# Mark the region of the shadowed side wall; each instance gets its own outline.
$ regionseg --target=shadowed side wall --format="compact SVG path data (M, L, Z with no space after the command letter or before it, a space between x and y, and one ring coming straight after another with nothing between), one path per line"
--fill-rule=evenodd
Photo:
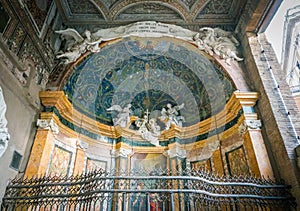
M300 195L299 180L300 178L299 169L296 164L296 158L295 149L299 144L295 133L293 127L298 135L300 132L300 117L295 102L292 97L289 89L285 81L284 75L276 58L274 51L263 34L259 35L252 33L247 33L243 39L244 53L246 59L245 64L248 77L252 82L250 87L261 94L257 104L257 111L262 120L262 132L269 156L271 159L276 179L284 179L288 184L292 186L293 195L297 198L299 204ZM276 81L273 80L272 72ZM272 69L270 72L269 65ZM287 111L289 112L289 116L287 115ZM290 115L291 120L288 119Z

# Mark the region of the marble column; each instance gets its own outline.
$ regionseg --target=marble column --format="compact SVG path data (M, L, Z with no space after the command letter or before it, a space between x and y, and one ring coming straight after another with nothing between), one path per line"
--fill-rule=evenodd
M268 178L274 179L273 169L272 168L264 141L262 136L261 129L261 122L258 118L258 114L254 112L254 107L258 98L258 93L247 93L237 91L233 93L243 109L244 121L239 127L239 133L244 136L244 146L245 152L248 158L249 165L251 173L256 176L262 176Z
M256 176L262 176L266 178L274 179L274 176L270 161L268 156L266 147L260 130L261 124L260 120L245 120L244 124L245 124L247 129L245 133L244 140L245 152L247 153L250 166L251 173Z
M32 149L25 173L25 176L29 177L45 175L49 165L50 159L51 150L54 144L55 136L55 134L59 134L59 130L57 124L51 119L38 119L37 124L38 128Z
M26 177L30 178L34 176L38 176L45 175L49 165L50 159L51 150L54 144L54 136L51 130L38 128L32 149L25 173Z
M115 162L112 162L112 168L114 165L115 171L115 173L118 177L118 175L123 174L128 171L128 157L132 152L132 150L130 149L126 149L121 147L117 149L114 149L111 151L112 159ZM123 202L124 196L123 198L123 193L115 193L114 195L114 199L112 204L112 208L113 206L115 210L121 211L123 206L124 200ZM114 182L114 188L117 189L124 189L126 185L127 187L129 184L129 180L122 180L116 179Z
M176 176L178 175L182 175L182 171L186 169L186 157L187 153L185 149L183 149L179 146L176 145L168 150L167 151L167 155L169 156L170 162L170 168L172 175ZM183 194L179 194L175 193L174 196L174 206L175 210L184 210L185 203L184 196ZM183 183L175 180L172 183L173 188L177 188L179 189L183 187Z

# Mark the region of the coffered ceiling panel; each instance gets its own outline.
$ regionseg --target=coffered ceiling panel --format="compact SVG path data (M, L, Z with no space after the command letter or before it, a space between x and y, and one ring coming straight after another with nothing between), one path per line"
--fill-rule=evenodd
M201 26L205 26L209 25L233 30L236 26L240 18L247 1L241 0L166 0L156 1L118 0L56 0L56 3L64 20L64 24L70 26L83 25L94 26L102 28L127 24L136 21L155 20L180 25L191 26L196 25Z
M183 20L182 14L176 11L176 8L169 8L168 6L162 5L155 3L139 3L141 4L136 4L132 6L131 5L127 8L120 12L115 18L115 20L124 20L133 21L146 20L144 19L151 20L162 20L160 21L167 20L174 20L178 21Z

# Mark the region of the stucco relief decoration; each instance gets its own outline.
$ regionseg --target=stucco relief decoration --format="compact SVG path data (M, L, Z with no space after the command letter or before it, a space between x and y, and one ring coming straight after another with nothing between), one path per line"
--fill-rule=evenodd
M245 123L249 129L260 129L262 125L261 120L246 120Z
M49 130L50 129L54 134L58 134L59 133L59 129L57 124L51 119L52 120L48 119L38 119L37 122L37 126L41 128Z
M23 6L25 6L24 3L26 4L26 9L28 9L38 28L40 30L42 29L44 22L47 16L47 11L49 10L52 0L19 0L20 4L21 2Z
M38 49L38 47L31 38L26 31L24 27L20 24L18 24L13 31L13 33L8 37L7 44L9 48L17 57L20 64L13 68L9 68L22 85L25 85L34 80L38 85L44 86L47 82L49 73L49 67L54 65L51 59L46 60L50 66L48 66L43 58L48 57L47 58L51 57L49 53L44 53L44 57L42 55ZM34 69L35 75L31 76L32 68Z
M37 47L36 47L31 39L27 37L24 42L23 46L20 50L20 54L19 58L21 62L22 62L25 69L25 72L23 72L21 76L23 76L23 73L27 73L27 78L33 81L37 84L42 86L43 87L45 86L48 80L49 74L49 70L46 64L39 53L38 52ZM32 68L33 69L35 70L33 77L29 77Z
M124 26L107 29L101 29L93 33L86 31L81 35L74 29L69 28L55 32L62 35L62 39L66 40L65 48L57 54L57 59L62 59L66 65L75 61L83 54L88 51L95 52L101 51L99 44L102 42L130 36L149 37L161 37L165 36L169 37L173 37L184 40L197 45L200 50L202 50L211 55L216 55L223 59L230 65L231 60L241 61L244 59L237 56L237 47L239 44L238 40L235 38L233 33L217 28L213 28L205 27L200 29L198 33L175 25L168 24L152 21L146 21L142 22L138 22Z
M6 150L8 145L8 142L10 138L10 136L8 132L7 124L7 120L5 116L6 110L6 105L3 94L2 89L0 86L0 157L2 157L2 156Z

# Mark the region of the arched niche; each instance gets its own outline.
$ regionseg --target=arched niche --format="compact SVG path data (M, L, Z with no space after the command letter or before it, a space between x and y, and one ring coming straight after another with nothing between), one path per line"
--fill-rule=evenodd
M109 41L98 53L84 55L68 69L68 73L60 86L60 91L51 91L41 92L40 96L44 109L39 118L46 120L51 120L58 126L60 133L49 135L44 128L37 131L43 133L42 137L47 136L43 149L53 151L56 146L55 141L74 149L75 153L69 150L75 160L70 172L77 173L89 170L88 166L92 164L107 168L126 169L133 165L130 160L138 154L145 155L162 155L167 158L167 168L204 167L218 174L227 174L231 175L248 174L272 176L272 172L268 159L262 163L258 162L260 156L267 156L265 149L259 151L259 145L263 143L257 115L254 111L254 107L259 94L253 92L249 92L239 66L233 61L231 66L215 56L208 55L189 42L169 37L142 37L130 36L120 39ZM182 126L173 125L167 130L162 129L159 138L159 146L155 146L143 138L132 125L146 111L156 117L169 102L172 106L185 104L179 114L185 117L185 121ZM131 115L129 124L124 127L114 124L112 120L114 116L106 110L114 105L124 106L131 103L133 111ZM27 175L45 173L45 169L30 171ZM44 159L46 166L52 165L49 159ZM251 128L251 121L259 125ZM247 166L242 169L238 168L241 164ZM252 142L255 135L256 143ZM240 159L235 158L240 155Z

